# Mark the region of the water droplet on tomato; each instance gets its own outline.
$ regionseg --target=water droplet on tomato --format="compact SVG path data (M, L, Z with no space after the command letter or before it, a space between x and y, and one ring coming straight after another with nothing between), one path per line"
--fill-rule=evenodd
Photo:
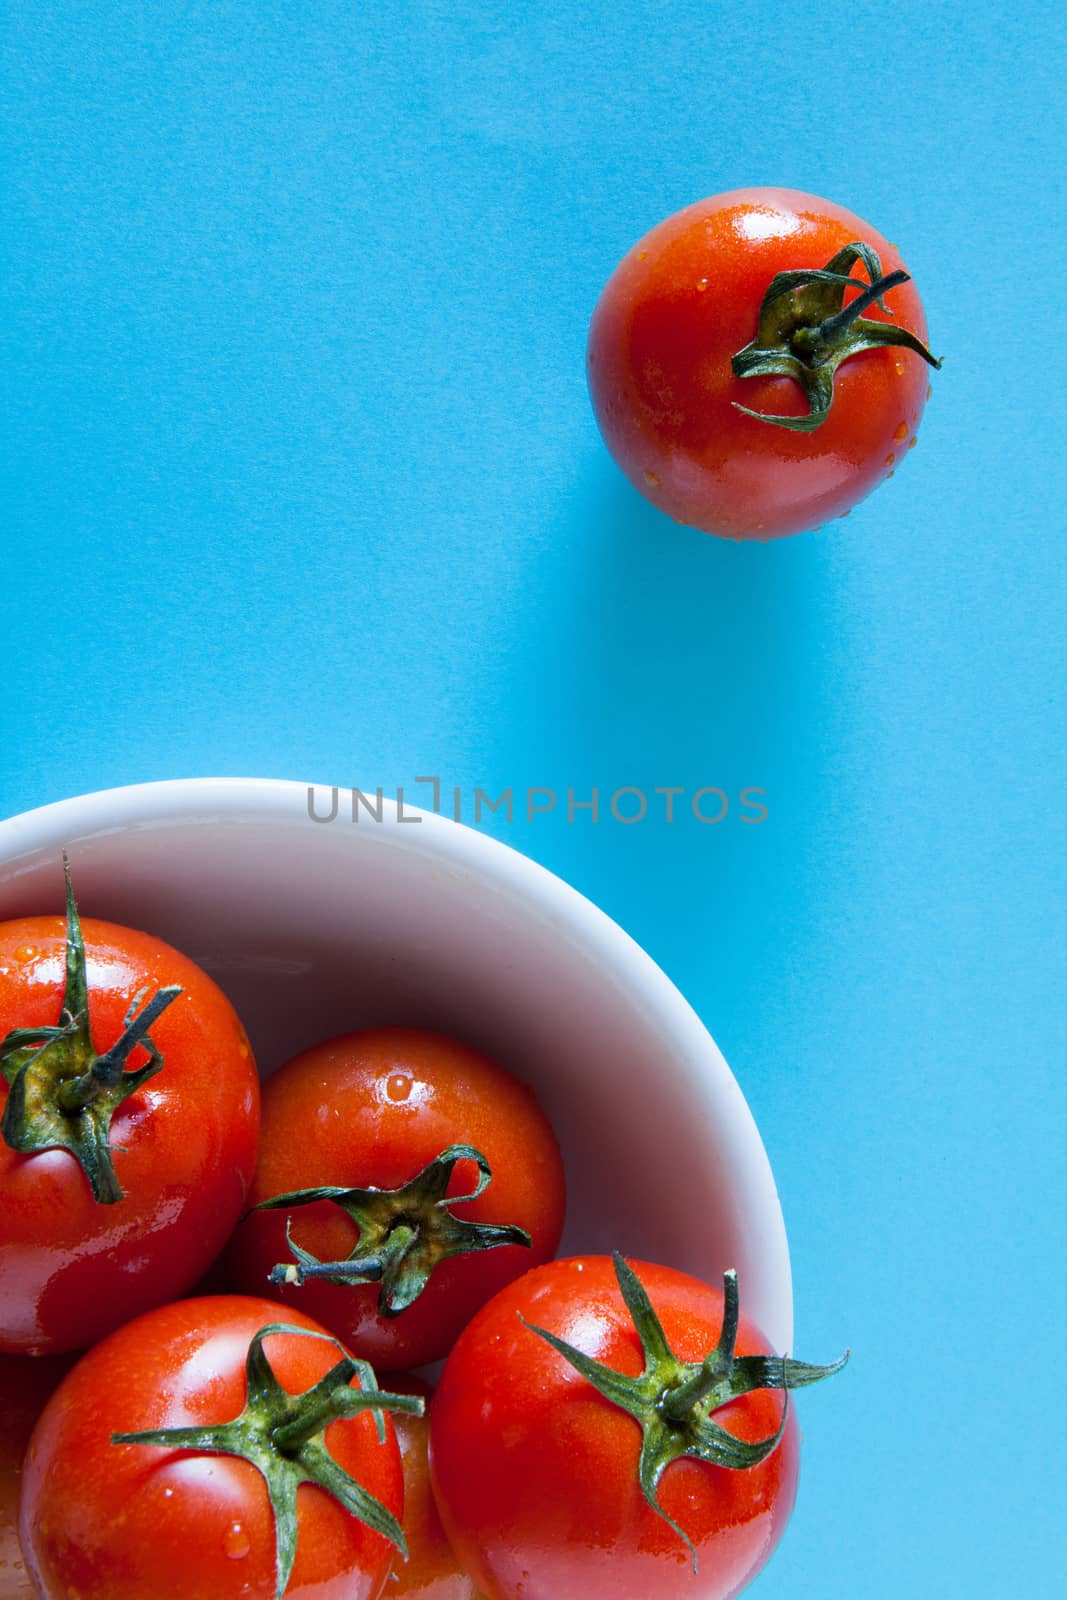
M896 362L894 365L897 376L903 375L904 367L901 362Z
M224 1538L224 1547L227 1557L234 1560L246 1558L251 1548L251 1540L243 1525L238 1522L233 1522L227 1529Z
M696 287L697 291L702 293L706 291L708 287L709 280L705 277L697 281Z
M908 448L912 449L916 446L917 442L917 437L913 435L909 442Z
M30 945L25 945L17 948L14 952L14 957L16 961L23 962L31 960L36 955L36 948Z
M890 468L894 463L896 458L895 454L891 452L885 459L885 465Z
M644 473L645 482L651 487L656 488L660 486L661 481L658 475L654 472L647 469Z
M412 1081L409 1075L398 1073L394 1073L388 1079L386 1085L386 1094L389 1100L395 1103L402 1103L410 1097L412 1086Z
M637 260L641 261L642 260L646 259L648 252L644 250L637 253Z
M906 422L902 421L897 427L894 432L894 438L898 440L902 440L908 435L908 428Z

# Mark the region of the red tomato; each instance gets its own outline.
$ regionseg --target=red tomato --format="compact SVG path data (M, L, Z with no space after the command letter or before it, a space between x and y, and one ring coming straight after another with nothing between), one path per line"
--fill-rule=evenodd
M653 1306L668 1347L657 1356L653 1337L642 1340L609 1258L593 1257L553 1262L527 1274L484 1307L457 1342L445 1365L431 1412L431 1477L446 1532L463 1564L490 1600L559 1600L559 1596L583 1596L587 1600L728 1600L761 1569L780 1539L794 1502L798 1470L798 1433L791 1410L783 1423L783 1395L761 1386L714 1409L712 1424L728 1430L730 1452L762 1457L755 1464L737 1468L682 1456L667 1463L658 1484L659 1513L643 1495L638 1476L643 1434L633 1415L608 1399L537 1331L541 1327L616 1374L647 1375L643 1403L650 1420L649 1439L673 1453L687 1444L689 1425L666 1423L662 1405L717 1346L724 1324L724 1294L672 1269L636 1263L632 1270ZM744 1357L770 1353L758 1331L741 1319L734 1346L741 1372ZM791 1384L809 1383L831 1371L792 1364ZM692 1409L693 1426L709 1431L708 1400Z
M407 1562L396 1560L385 1591L386 1600L480 1600L472 1580L462 1569L444 1532L430 1486L428 1459L429 1416L397 1415L393 1419L400 1447L404 1481L404 1529L408 1546ZM408 1374L389 1378L390 1391L418 1395L428 1401L432 1393L431 1386Z
M295 1057L264 1084L261 1149L251 1202L319 1187L394 1190L408 1184L452 1145L472 1146L484 1156L493 1176L479 1198L448 1208L466 1223L510 1225L526 1230L532 1245L508 1243L439 1260L418 1296L395 1316L382 1313L379 1283L338 1284L310 1278L300 1286L278 1286L274 1292L287 1304L300 1306L335 1332L353 1351L384 1371L420 1366L444 1355L475 1309L530 1266L551 1257L559 1243L564 1211L564 1172L554 1136L531 1091L483 1055L454 1040L425 1031L396 1027L343 1035ZM275 1265L293 1261L286 1224L295 1247L326 1263L342 1263L363 1240L360 1226L338 1204L326 1200L251 1213L236 1231L229 1251L235 1284L247 1292L263 1292ZM402 1202L381 1230L385 1254L406 1226L418 1237L440 1208L413 1220ZM461 1197L472 1193L479 1177L476 1163L462 1158L453 1168L446 1193Z
M45 1403L72 1363L72 1357L34 1357L0 1354L0 1555L0 1597L4 1600L35 1600L17 1534L17 1513L23 1460L30 1436Z
M19 1530L28 1566L45 1600L227 1600L273 1600L277 1579L276 1517L262 1472L247 1459L160 1444L114 1443L111 1436L155 1429L217 1427L242 1415L248 1396L246 1357L256 1333L277 1321L277 1305L263 1300L226 1296L160 1306L112 1334L82 1359L53 1395L34 1432L25 1463ZM372 1600L381 1593L394 1552L389 1540L349 1513L332 1494L311 1483L295 1489L296 1549L286 1600ZM390 1423L381 1443L369 1412L325 1424L320 1443L332 1461L397 1519L402 1509L402 1475L398 1447ZM278 1382L289 1396L302 1395L334 1368L340 1353L333 1339L282 1332L265 1337L261 1348ZM323 1334L313 1321L293 1312L290 1325Z
M718 195L690 206L653 228L625 257L607 283L592 319L588 347L588 377L595 415L610 452L636 488L670 517L708 532L736 539L768 539L817 527L847 512L893 471L914 442L929 386L923 354L897 343L841 355L839 340L856 339L856 329L828 328L829 315L861 298L855 290L827 284L793 288L767 312L777 327L774 371L799 370L814 388L833 387L828 413L815 431L794 431L748 414L797 420L814 408L797 376L737 376L733 362L761 332L761 306L776 274L831 267L838 252L854 242L873 249L884 275L903 270L898 250L861 219L829 201L788 189L753 188ZM904 280L862 313L869 334L891 326L925 345L926 325L918 292ZM872 265L861 261L836 267L866 287ZM816 345L804 328L824 330Z
M87 1006L73 1003L65 964L78 939L68 946L64 921L57 917L36 917L0 924L0 1060L8 1077L0 1077L0 1255L5 1283L0 1305L0 1350L39 1353L84 1348L132 1315L186 1291L221 1250L245 1202L255 1163L259 1107L259 1082L245 1033L225 996L196 964L150 935L88 918L83 925ZM125 1032L131 1011L143 1018L155 995L176 985L181 991L150 1024L154 1056L139 1042L116 1067L116 1106L105 1135L111 1151L91 1149L101 1199L96 1199L87 1170L70 1148L12 1148L21 1135L10 1125L17 1098L33 1106L45 1123L45 1145L70 1135L76 1144L88 1117L56 1110L54 1097L70 1087L73 1069L103 1059ZM24 1034L48 1044L20 1082L18 1069L35 1052ZM67 1002L83 1024L59 1028Z

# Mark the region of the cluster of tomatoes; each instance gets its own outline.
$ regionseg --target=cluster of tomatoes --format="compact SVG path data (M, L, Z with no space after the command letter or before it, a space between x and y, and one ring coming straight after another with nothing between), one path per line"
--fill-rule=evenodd
M634 1600L732 1596L762 1567L785 1525L795 1494L798 1443L787 1392L833 1371L777 1357L740 1315L735 1277L716 1290L668 1268L600 1257L554 1260L565 1216L564 1172L557 1141L529 1088L461 1042L402 1026L354 1032L307 1049L261 1085L243 1027L217 985L189 959L150 935L80 917L67 873L67 914L0 925L0 1365L6 1452L0 1507L0 1593L54 1600L372 1599L381 1594L430 1600L546 1600L584 1587ZM409 1369L446 1359L436 1394Z

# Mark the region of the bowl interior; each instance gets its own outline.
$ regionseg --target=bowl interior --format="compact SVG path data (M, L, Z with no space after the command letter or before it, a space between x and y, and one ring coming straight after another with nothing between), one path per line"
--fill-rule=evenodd
M244 1021L265 1075L299 1049L348 1029L398 1021L447 1031L487 1052L533 1086L560 1139L569 1182L564 1253L618 1249L716 1280L727 1266L739 1269L743 1308L781 1351L792 1346L792 1309L788 1257L780 1210L766 1155L740 1091L711 1038L661 971L616 925L559 880L501 844L438 816L403 823L387 804L380 823L362 812L354 823L346 790L331 823L310 820L306 785L254 780L196 780L113 791L60 803L0 824L0 918L62 909L61 848L68 848L81 912L140 927L171 942L205 967L226 991ZM328 815L332 792L318 790L317 812Z

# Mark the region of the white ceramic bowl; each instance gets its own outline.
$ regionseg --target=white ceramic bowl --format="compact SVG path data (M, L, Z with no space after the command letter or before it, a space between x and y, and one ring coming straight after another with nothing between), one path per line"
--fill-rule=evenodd
M668 978L616 924L561 880L492 838L440 816L406 810L403 822L387 802L380 823L363 812L355 824L344 789L335 822L311 821L306 784L255 779L193 779L104 791L55 804L0 823L0 918L62 909L61 848L68 848L81 911L150 931L182 949L215 976L242 1016L265 1074L299 1049L353 1027L397 1021L455 1032L532 1084L560 1139L567 1170L569 1203L563 1253L611 1250L680 1267L714 1282L728 1266L738 1269L742 1304L780 1352L792 1348L791 1282L784 1226L770 1167L746 1102L713 1040ZM316 810L328 815L332 791L318 789Z

